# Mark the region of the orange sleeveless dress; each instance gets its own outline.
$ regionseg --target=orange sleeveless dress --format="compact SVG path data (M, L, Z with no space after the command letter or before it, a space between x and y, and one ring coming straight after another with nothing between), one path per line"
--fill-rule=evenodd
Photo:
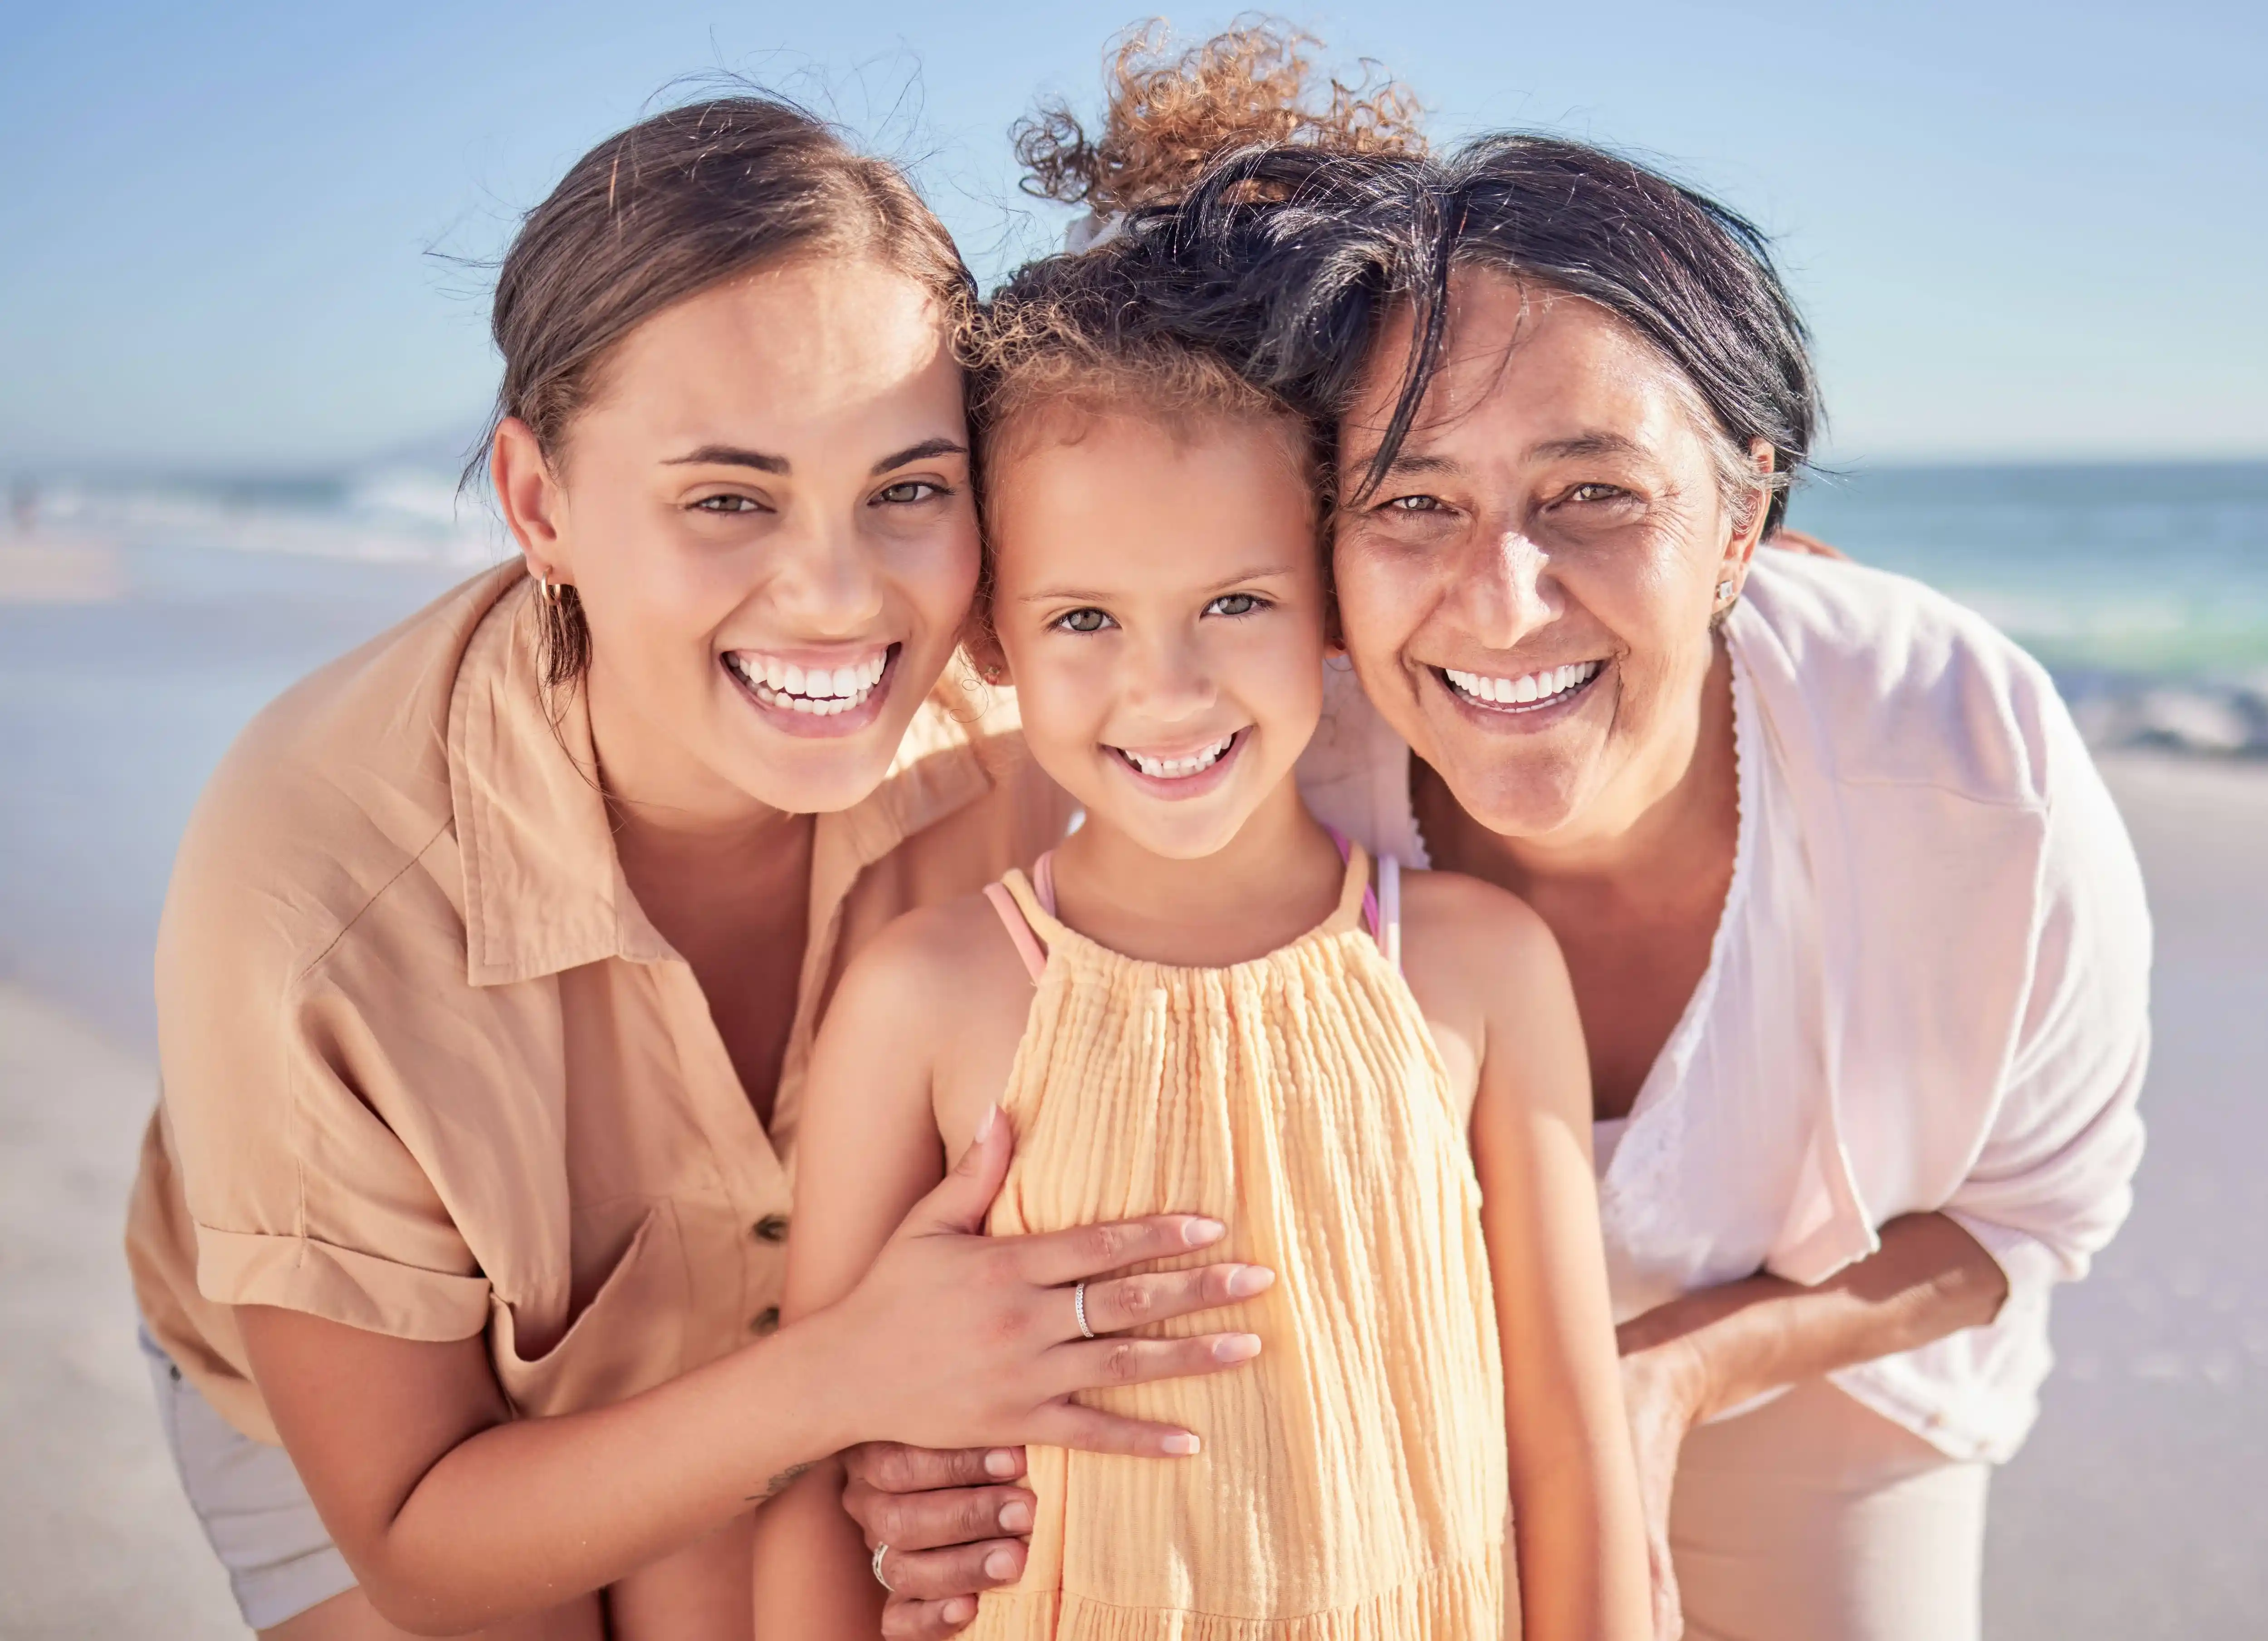
M1226 1223L1226 1242L1171 1264L1230 1259L1270 1266L1278 1282L1234 1312L1179 1319L1134 1331L1165 1337L1242 1327L1263 1339L1256 1361L1222 1374L1093 1393L1094 1406L1198 1431L1204 1451L1192 1460L1136 1459L1032 1447L1030 1484L1040 1500L1024 1578L981 1598L974 1641L1462 1641L1500 1635L1508 1494L1501 1366L1478 1193L1458 1105L1416 999L1363 922L1369 862L1350 854L1341 904L1323 925L1268 957L1217 970L1134 961L1063 926L1020 872L990 890L1035 971L1035 995L1002 1105L1019 1136L1015 1160L988 1223L995 1234L1026 1233L1163 1211L1198 1210ZM1395 944L1391 914L1378 933Z

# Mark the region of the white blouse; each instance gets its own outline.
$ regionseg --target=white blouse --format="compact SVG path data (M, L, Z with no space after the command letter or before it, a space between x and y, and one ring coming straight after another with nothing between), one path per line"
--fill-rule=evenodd
M1740 819L1734 876L1705 972L1625 1120L1596 1127L1602 1222L1616 1318L1762 1270L1814 1283L1878 1247L1877 1227L1904 1213L1942 1210L1972 1233L2007 1273L2011 1296L1994 1322L1833 1376L1855 1398L1960 1459L2006 1460L2028 1434L2048 1367L2047 1294L2056 1281L2078 1279L2125 1216L2143 1135L2135 1104L2146 1060L2149 927L2138 866L2116 810L2045 673L1984 621L1918 584L1854 565L1774 552L1760 556L1726 632L1733 662ZM1342 668L1329 677L1325 721L1300 765L1300 787L1321 818L1411 865L1426 861L1409 796L1409 753Z

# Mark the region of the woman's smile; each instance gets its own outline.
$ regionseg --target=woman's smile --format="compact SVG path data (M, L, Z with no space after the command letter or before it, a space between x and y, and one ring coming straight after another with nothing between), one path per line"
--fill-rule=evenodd
M1516 728L1524 733L1538 732L1572 715L1608 668L1605 660L1596 659L1515 674L1485 673L1428 664L1425 669L1466 720L1492 728Z
M720 656L721 666L744 699L754 704L768 725L787 734L809 737L843 737L867 728L879 719L896 677L902 643L828 654L796 651L796 660L782 653L752 650L728 650Z

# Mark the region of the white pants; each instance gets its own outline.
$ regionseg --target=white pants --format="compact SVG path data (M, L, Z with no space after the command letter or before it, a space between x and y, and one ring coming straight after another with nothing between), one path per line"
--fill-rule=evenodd
M357 1581L331 1540L284 1450L253 1440L227 1423L145 1332L141 1335L165 1434L189 1502L225 1570L245 1623L255 1631L275 1626L354 1586Z
M1989 1465L1954 1460L1821 1379L1805 1383L1755 1412L1692 1431L1683 1448L1671 1517L1672 1550L1684 1607L1687 1641L1977 1641L1980 1627L1982 1557Z

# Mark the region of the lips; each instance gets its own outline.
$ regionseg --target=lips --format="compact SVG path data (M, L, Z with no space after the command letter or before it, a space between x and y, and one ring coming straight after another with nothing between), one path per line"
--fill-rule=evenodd
M855 711L866 705L877 691L900 646L895 644L834 666L806 665L760 652L734 650L725 654L724 662L761 703L768 706L816 717L828 717Z
M1488 675L1447 668L1433 669L1454 694L1473 704L1498 710L1537 707L1551 705L1579 692L1602 672L1604 662L1594 660L1512 676Z
M1157 756L1125 748L1110 749L1138 772L1154 780L1180 780L1195 776L1210 768L1230 750L1236 740L1236 731L1191 753L1170 757Z

